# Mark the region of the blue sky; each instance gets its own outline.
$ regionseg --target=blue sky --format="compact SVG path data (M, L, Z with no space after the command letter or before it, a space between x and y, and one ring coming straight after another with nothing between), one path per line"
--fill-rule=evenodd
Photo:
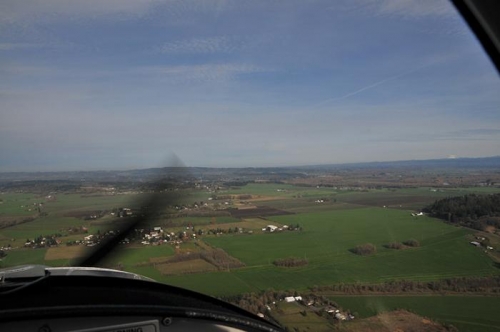
M435 158L500 155L500 81L490 62L451 4L440 0L259 1L203 0L108 0L64 1L8 0L0 4L0 171L42 171L144 168L162 166L173 152L188 166L244 167L249 166L277 166Z

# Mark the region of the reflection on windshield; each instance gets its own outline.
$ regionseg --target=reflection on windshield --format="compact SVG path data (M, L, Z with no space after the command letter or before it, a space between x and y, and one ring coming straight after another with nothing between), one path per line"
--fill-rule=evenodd
M20 4L6 1L0 15L0 110L2 116L0 138L0 268L29 264L60 266L80 264L107 243L117 240L113 250L92 264L143 275L158 281L219 297L293 330L370 329L377 330L417 327L433 330L494 330L500 323L494 310L499 304L500 224L500 184L498 148L499 81L489 61L453 7L447 1L328 1L275 3L270 2L180 1L60 2Z

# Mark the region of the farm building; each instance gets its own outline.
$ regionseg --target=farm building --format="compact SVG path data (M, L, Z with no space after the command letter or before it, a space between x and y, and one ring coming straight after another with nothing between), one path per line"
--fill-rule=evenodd
M262 232L263 231L273 232L278 229L278 227L273 225L268 225L264 228L262 228Z
M291 296L287 297L285 297L285 301L289 303L292 302L294 302L296 300L295 297Z
M336 319L341 320L346 320L346 316L344 314L340 313L336 313L335 316Z
M476 241L473 241L469 243L477 247L480 247L482 245L480 243Z

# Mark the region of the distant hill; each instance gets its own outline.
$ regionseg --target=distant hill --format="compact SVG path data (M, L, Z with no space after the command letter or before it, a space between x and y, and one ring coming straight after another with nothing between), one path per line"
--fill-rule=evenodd
M500 156L495 156L491 157L471 158L451 158L441 159L419 160L386 161L376 162L355 163L337 164L302 166L298 168L321 168L326 169L331 168L335 169L342 168L396 168L405 167L428 168L475 168L479 169L490 168L496 168L500 167Z
M57 172L0 172L0 182L25 181L78 181L85 182L89 181L110 182L138 182L149 181L161 178L170 178L178 180L190 178L205 179L226 178L233 181L235 177L242 180L258 177L259 175L274 176L282 178L306 176L304 174L316 171L322 172L330 170L357 169L384 169L409 168L434 170L439 169L448 170L489 169L500 168L500 156L494 157L416 160L336 164L277 167L218 168L202 167L172 167L109 171L79 171Z

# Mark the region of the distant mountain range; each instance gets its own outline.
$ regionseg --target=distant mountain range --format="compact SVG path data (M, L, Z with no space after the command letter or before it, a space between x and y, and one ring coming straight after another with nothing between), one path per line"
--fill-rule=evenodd
M231 180L237 178L242 180L261 176L279 176L283 177L304 176L304 173L324 172L353 169L383 169L410 168L436 170L453 170L492 169L496 168L500 169L500 156L472 158L456 158L421 160L414 160L356 163L278 167L219 168L199 167L173 167L112 171L78 171L56 172L8 172L0 173L0 182L25 181L79 181L86 182L90 181L113 182L140 182L153 180L166 177L176 179L192 178L205 179L222 179Z
M336 164L309 166L304 166L300 168L322 168L327 169L331 168L335 169L342 168L387 168L410 167L437 168L493 168L500 167L500 156L495 156L491 157L471 158L452 158L440 159L418 160L389 161L357 163Z

